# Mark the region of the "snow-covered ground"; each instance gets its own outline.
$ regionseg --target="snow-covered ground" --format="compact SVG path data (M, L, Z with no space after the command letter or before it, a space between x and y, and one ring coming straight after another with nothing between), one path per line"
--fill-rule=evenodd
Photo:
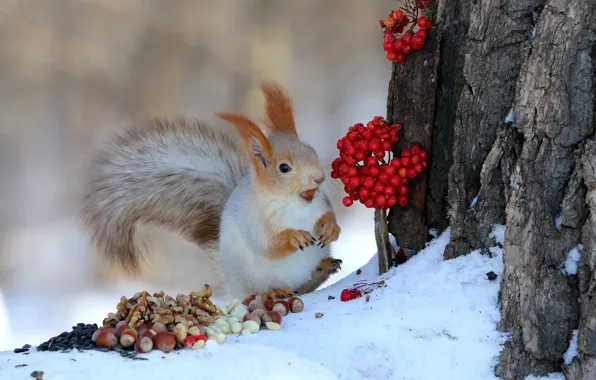
M32 351L29 355L15 354L10 351L0 352L0 380L27 379L32 371L44 371L43 380L74 379L121 379L142 378L146 380L170 378L189 379L258 379L264 376L282 379L331 379L494 380L493 369L506 336L495 330L500 317L497 300L503 266L501 248L491 248L492 257L475 252L455 260L443 261L442 255L449 238L448 230L430 243L427 248L402 265L383 276L387 286L374 290L367 301L366 296L349 302L340 302L340 290L363 280L370 282L379 281L376 256L363 268L359 276L355 272L334 284L315 293L304 296L305 310L299 314L292 314L284 318L281 331L262 330L256 335L237 337L229 334L221 346L211 341L204 350L167 353L153 352L147 355L148 361L135 361L121 358L117 353L85 352L56 353ZM493 270L499 277L494 281L488 280L486 273ZM495 239L502 240L502 230L495 230ZM82 320L89 323L102 320ZM324 315L315 319L315 313Z

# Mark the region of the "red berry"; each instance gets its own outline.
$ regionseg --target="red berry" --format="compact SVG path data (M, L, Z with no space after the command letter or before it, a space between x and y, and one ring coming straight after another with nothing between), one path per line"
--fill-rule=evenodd
M407 177L407 169L404 167L403 167L398 170L398 175L403 178Z
M423 160L427 160L428 156L428 154L425 150L421 150L420 149L419 154L422 159Z
M348 186L350 181L351 177L345 175L341 177L341 179L342 183L346 186Z
M385 52L389 52L394 50L393 47L393 42L391 41L387 41L383 43L383 49Z
M364 203L365 207L369 208L373 208L374 206L374 201L371 199L367 199Z
M368 157L364 160L364 164L369 168L369 170L377 165L378 161L375 157Z
M420 16L417 21L418 26L421 28L425 28L427 18L423 16Z
M392 18L396 21L400 21L404 16L404 15L403 11L399 10L396 10L392 12Z
M415 178L417 175L418 174L416 170L412 167L411 167L407 169L407 176L410 178Z
M383 140L381 144L381 149L387 151L391 150L392 146L392 143L390 141L386 140Z
M400 39L396 39L396 40L392 42L393 46L393 50L397 52L401 52L404 46L404 44L402 40Z
M399 198L398 196L397 203L402 207L403 207L407 204L408 200L406 196L400 196Z
M426 169L428 165L428 162L427 161L423 161L422 164L423 168Z
M419 163L415 165L414 164L414 169L415 169L417 173L421 173L423 172L425 168L424 168L423 164Z
M357 200L359 199L359 195L357 191L352 191L349 193L349 197L353 200Z
M375 177L376 178L380 173L380 169L378 167L374 166L370 168L370 173L371 177Z
M385 157L386 154L385 151L381 150L375 152L375 156L377 159L381 159Z
M412 154L417 154L419 153L421 149L419 145L414 145L411 149Z
M389 181L390 175L385 172L383 172L379 174L378 179L381 183L387 183Z
M340 177L340 174L336 171L332 171L331 174L331 178L336 179Z
M338 147L336 148L341 150L343 145L343 140L341 139L340 138L337 142L336 146Z
M392 176L389 181L389 184L392 186L396 187L401 184L400 177L398 176Z
M358 136L359 135L355 132L349 132L346 136L349 141L353 142L357 140Z
M417 164L421 162L421 158L420 155L416 154L415 154L411 157L411 161L413 165Z
M391 160L390 165L391 166L397 169L398 169L402 166L401 161L399 158L396 157Z
M424 39L420 36L414 36L411 41L411 46L413 50L420 50L423 48L424 44ZM397 56L395 52L394 54L395 58L392 60L395 60L396 56Z
M360 298L362 296L362 292L360 290L356 289L352 290L352 299Z
M397 169L394 166L388 165L384 168L384 172L391 176L395 175Z
M386 53L386 58L391 61L395 61L397 56L396 52L392 51L390 51Z
M406 177L402 178L401 179L401 184L406 185L410 184L409 183L409 179Z
M379 182L378 182L374 184L374 189L373 189L375 193L379 194L383 192L384 188L385 187L383 183Z
M424 28L428 30L428 29L432 28L433 22L432 24L432 20L428 19L427 18L425 24Z
M348 196L347 196L342 199L342 204L343 202L344 206L348 207L352 206L353 202L353 200Z
M350 178L349 185L350 187L355 188L359 186L360 186L361 182L361 178L357 176L354 176Z
M407 55L402 52L398 52L396 53L395 62L400 63L401 63L405 62L406 56ZM396 137L393 142L397 142L399 141L399 137L396 136Z
M193 344L197 341L197 337L196 337L189 335L184 339L183 343L185 348L189 349L192 348Z
M347 172L347 174L349 177L353 177L358 175L358 171L357 168L353 167L350 167Z
M373 138L373 134L370 130L366 130L366 131L362 133L362 135L363 139L367 140L371 140ZM368 144L367 145L368 147Z
M384 42L393 42L395 39L395 35L390 31L385 31L383 35L384 39Z
M409 46L411 43L412 38L414 35L415 34L411 31L408 31L403 35L402 40L405 46Z
M404 157L411 157L412 155L412 153L410 149L404 149L402 152L401 156Z
M196 338L197 342L199 340L204 340L202 341L207 342L208 338L206 335L200 334L202 335L197 336Z
M342 164L339 169L340 176L341 175L346 175L350 168L350 166L346 164Z
M390 186L386 186L383 191L384 194L388 196L391 196L395 194L395 190L394 188Z
M366 157L365 153L361 151L358 151L354 156L354 158L358 161L363 161Z
M408 156L404 157L402 156L401 160L402 166L406 168L411 166L412 162L411 159L412 158Z
M401 195L407 195L408 193L408 187L405 185L400 185L398 188L398 194Z
M377 151L380 149L381 145L381 144L380 140L374 139L376 140L373 140L368 144L368 148L373 151Z
M390 196L388 199L388 204L387 204L389 207L393 207L397 202L397 197L393 196Z
M367 199L369 196L370 192L368 188L364 187L360 187L358 191L359 197L362 199Z
M403 53L401 53L405 55L403 56L410 54L412 51L412 47L409 45L404 45L403 49L402 50ZM397 52L396 54L396 60L397 58Z
M372 188L375 184L375 182L374 178L368 177L363 181L363 186L368 189Z
M427 30L425 29L419 29L415 34L415 36L420 36L424 41L427 38L428 34Z
M387 197L384 195L378 195L376 198L376 204L381 207L384 207L386 204L387 206Z
M353 294L351 290L349 289L343 289L340 295L340 299L342 302L346 302L352 300L353 298Z

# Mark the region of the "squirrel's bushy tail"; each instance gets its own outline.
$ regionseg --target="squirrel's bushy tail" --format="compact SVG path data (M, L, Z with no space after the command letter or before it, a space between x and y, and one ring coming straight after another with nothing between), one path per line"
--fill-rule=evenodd
M180 233L189 240L198 244L217 242L221 214L226 201L237 184L248 173L248 161L243 156L233 135L206 126L193 119L170 119L146 118L137 121L111 139L100 151L91 164L85 189L81 217L90 231L92 241L98 249L110 258L121 263L128 272L137 272L141 257L133 239L137 221L152 224Z

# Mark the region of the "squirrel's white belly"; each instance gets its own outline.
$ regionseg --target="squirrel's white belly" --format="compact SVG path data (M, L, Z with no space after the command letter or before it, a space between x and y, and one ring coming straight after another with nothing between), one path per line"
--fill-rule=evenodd
M255 245L254 237L261 234L255 232L259 227L233 213L228 213L224 210L222 227L220 233L219 247L220 255L234 297L242 297L259 292L264 292L279 288L288 288L294 290L306 283L322 259L330 256L330 248L326 246L321 248L314 245L298 251L280 260L273 260L266 258L262 252L253 252ZM308 206L288 207L282 221L282 229L287 228L305 230L311 233L315 239L319 239L314 230L316 222L327 211L324 203L318 204L314 203ZM324 202L321 198L314 201Z

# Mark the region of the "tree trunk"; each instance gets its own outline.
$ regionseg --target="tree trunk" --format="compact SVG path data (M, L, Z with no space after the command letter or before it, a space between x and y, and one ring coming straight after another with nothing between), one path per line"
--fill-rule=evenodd
M508 188L515 158L504 153L516 153L516 134L505 131L506 125L505 119L513 105L515 86L521 64L523 52L527 50L532 28L532 12L540 1L524 0L514 2L502 0L490 0L479 2L459 0L454 8L467 10L456 19L447 17L451 23L468 23L467 36L456 36L460 40L447 39L448 45L443 46L442 50L449 53L454 45L459 54L450 55L444 54L445 61L441 64L442 78L448 77L454 68L463 71L453 73L457 79L460 74L464 79L445 83L445 94L453 93L451 85L455 84L460 86L459 98L455 107L453 122L452 162L448 177L448 194L451 231L451 241L445 252L445 258L453 258L479 248L485 248L495 244L488 236L494 224L505 224L505 195L503 188ZM493 156L488 166L484 164L492 150ZM461 20L462 15L468 15L469 20ZM446 8L453 7L452 2L447 2Z
M496 374L506 379L522 379L529 374L541 375L562 370L563 355L569 346L573 330L579 329L580 358L567 371L568 379L596 379L596 311L594 271L594 236L596 229L594 221L595 164L596 160L595 143L584 143L594 132L596 50L594 43L595 39L596 7L593 0L570 0L566 1L551 1L541 10L536 27L536 37L531 51L520 72L514 111L517 127L523 136L523 147L516 166L513 188L506 210L506 228L504 254L505 270L500 299L502 310L501 330L512 332L512 340L506 344ZM580 250L584 247L579 278L575 274L567 275L560 268L572 249ZM586 221L586 190L591 213Z
M439 50L440 38L436 28L432 28L429 32L423 49L408 56L405 62L400 64L394 63L389 88L387 111L387 120L391 123L400 123L403 127L400 141L392 150L393 155L399 155L402 150L417 144L432 153L433 122L434 118L437 86L437 71L439 59ZM396 238L400 247L417 251L423 249L428 239L428 229L425 217L426 203L425 205L428 183L426 171L411 181L409 186L410 196L408 204L404 207L395 206L391 208L388 216L389 230ZM436 6L430 12L436 10Z

